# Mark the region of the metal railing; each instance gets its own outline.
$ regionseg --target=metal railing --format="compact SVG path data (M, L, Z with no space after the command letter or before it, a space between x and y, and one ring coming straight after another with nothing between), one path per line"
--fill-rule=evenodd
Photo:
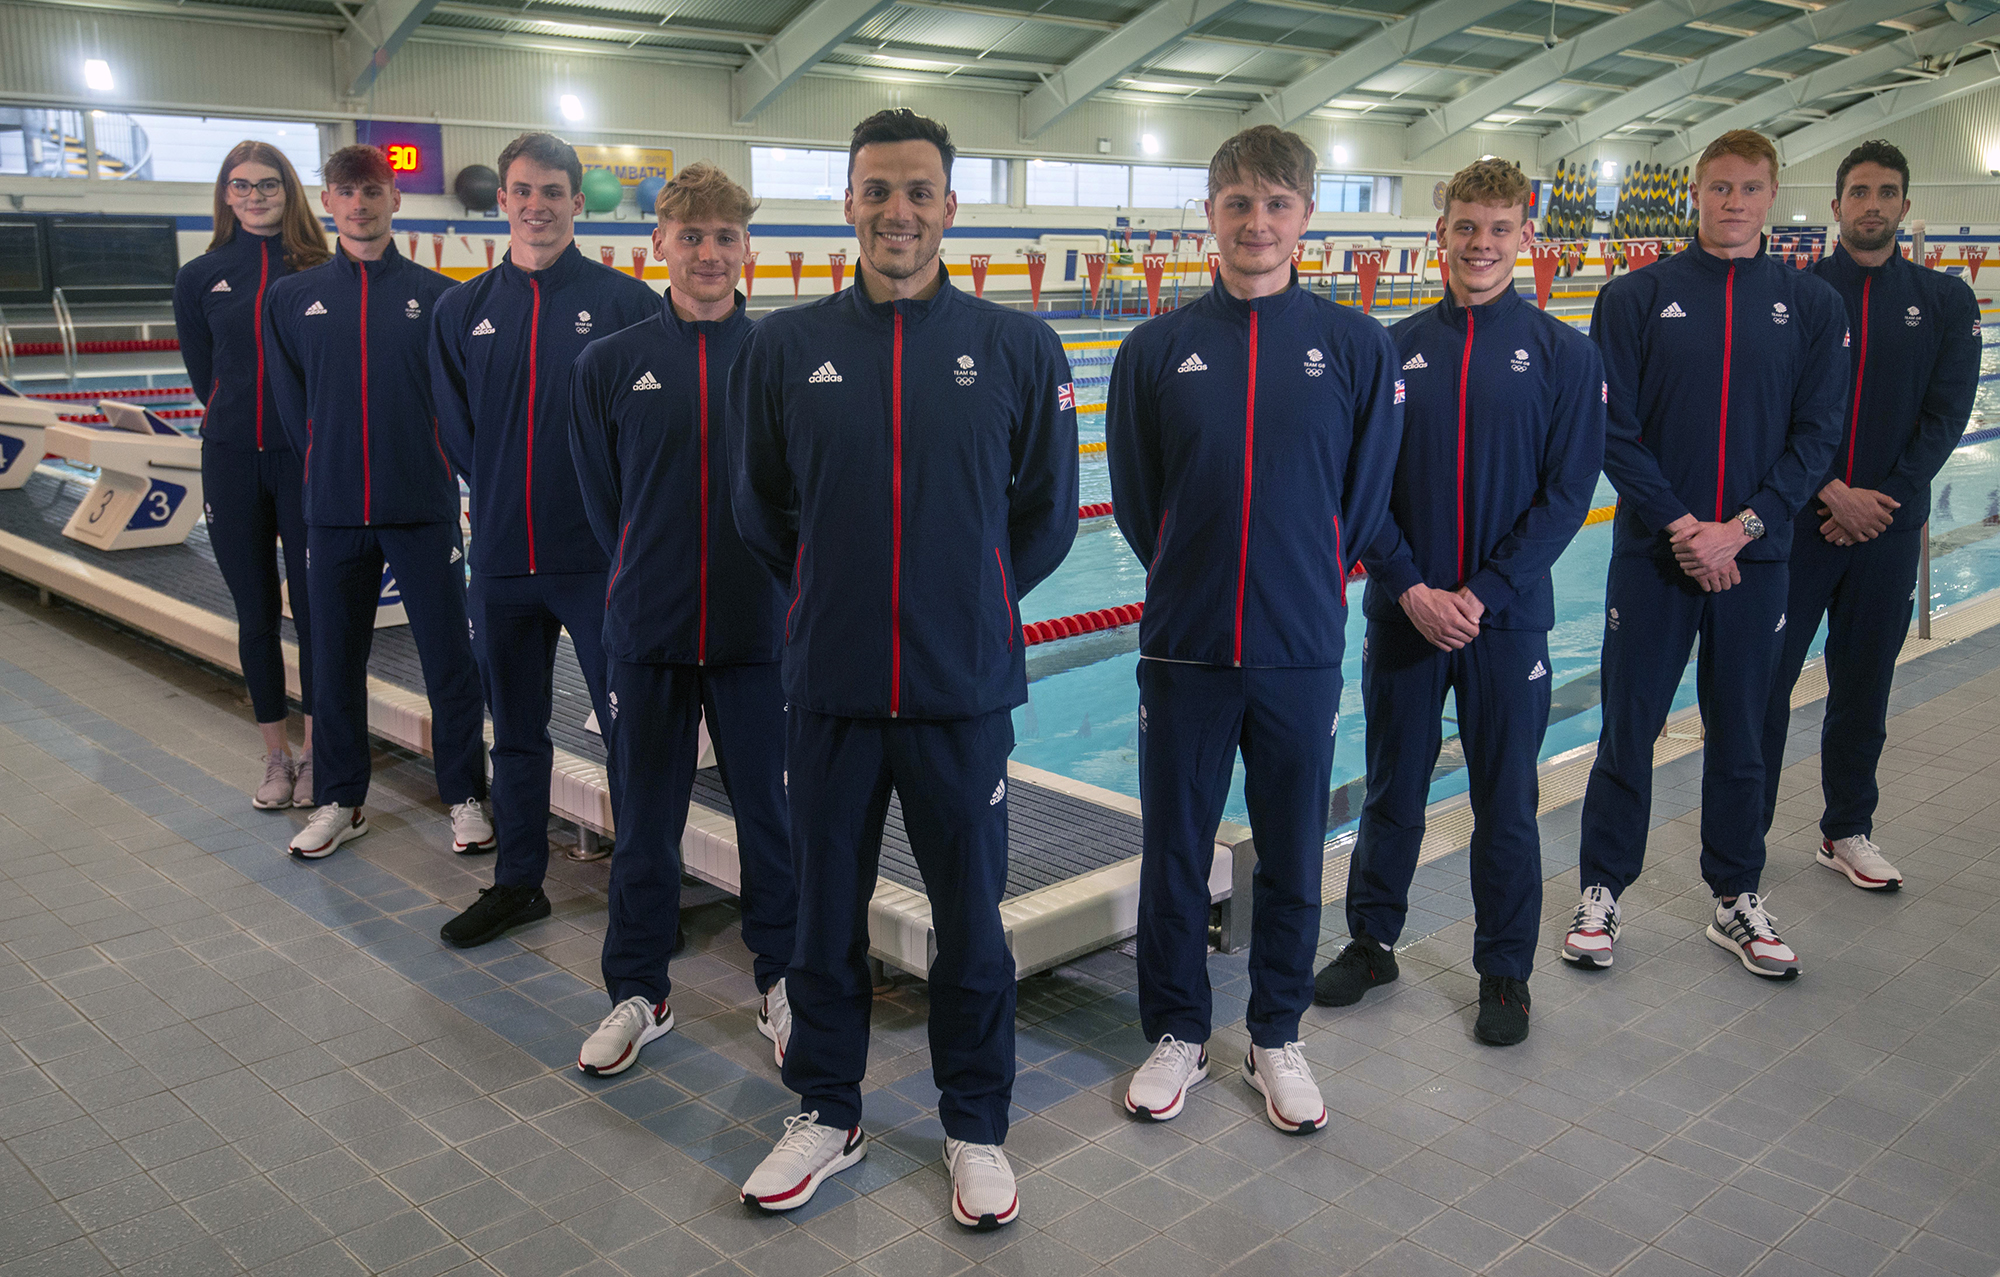
M59 287L52 292L52 301L67 380L73 385L77 379L77 335L73 317L63 289Z

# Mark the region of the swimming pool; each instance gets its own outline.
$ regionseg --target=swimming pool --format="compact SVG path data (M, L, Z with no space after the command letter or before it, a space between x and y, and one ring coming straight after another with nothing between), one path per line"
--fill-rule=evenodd
M1015 711L1016 761L1124 794L1137 796L1137 626L1057 642L1031 648L1029 702ZM1554 707L1542 757L1549 758L1595 742L1601 725L1596 676L1602 637L1602 603L1612 526L1606 521L1583 529L1553 569L1558 622L1550 637ZM2000 587L2000 440L1986 440L1959 447L1934 484L1932 596L1934 608L1948 607ZM1144 571L1110 518L1085 521L1064 565L1021 604L1024 623L1143 600ZM1359 811L1366 728L1360 706L1359 669L1364 621L1356 594L1349 613L1339 736L1335 752L1331 835L1351 826ZM1070 350L1080 404L1101 405L1114 347L1117 333L1066 333L1077 344ZM1988 342L1971 436L1978 438L1987 423L2000 423L2000 342ZM1446 745L1431 788L1433 802L1465 791L1465 773L1458 766L1452 704L1446 700ZM1111 500L1108 468L1098 452L1084 456L1080 498L1086 503ZM1223 818L1247 824L1240 758ZM1101 409L1080 419L1079 436L1085 443L1104 439ZM1675 698L1676 711L1695 703L1692 664ZM1610 505L1616 498L1609 481L1601 476L1592 506ZM1824 640L1824 626L1811 649L1816 656ZM1401 314L1377 312L1392 323Z

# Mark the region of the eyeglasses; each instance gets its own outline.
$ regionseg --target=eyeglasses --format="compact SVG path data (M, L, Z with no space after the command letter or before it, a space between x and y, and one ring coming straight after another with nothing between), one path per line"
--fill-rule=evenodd
M279 194L283 189L283 184L280 178L264 179L253 183L245 179L234 178L227 181L227 188L230 193L239 197L248 195L253 189L260 195L267 197Z

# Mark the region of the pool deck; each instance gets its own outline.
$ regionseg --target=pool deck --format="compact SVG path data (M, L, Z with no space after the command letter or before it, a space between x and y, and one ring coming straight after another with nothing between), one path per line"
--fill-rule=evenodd
M482 884L484 866L450 856L427 762L389 747L378 753L376 829L329 861L299 866L273 850L300 815L252 811L258 736L237 681L72 607L42 608L19 582L0 588L0 1220L0 1276L422 1274L492 1277L851 1274L1335 1274L1984 1277L2000 1265L2000 631L1975 630L1899 669L1878 838L1910 878L1900 894L1867 896L1812 863L1812 705L1801 707L1765 886L1806 971L1787 986L1758 982L1701 937L1693 756L1662 765L1649 867L1628 894L1617 969L1587 977L1553 958L1574 890L1574 801L1544 815L1550 877L1529 1042L1503 1051L1474 1044L1464 874L1448 857L1420 871L1426 930L1402 952L1403 981L1350 1010L1309 1012L1301 1034L1333 1113L1329 1129L1307 1140L1276 1135L1239 1075L1246 958L1212 954L1214 1074L1171 1125L1134 1124L1117 1104L1140 1041L1131 958L1102 950L1022 983L1010 1155L1021 1177L1022 1220L997 1234L967 1234L949 1221L919 982L902 980L877 1000L865 1100L870 1156L785 1219L747 1216L734 1189L793 1107L754 1024L755 996L732 904L718 899L688 912L689 950L674 962L676 1028L623 1077L593 1082L571 1067L577 1043L606 1006L595 984L605 866L555 866L556 917L470 954L441 951L434 930ZM1327 911L1321 957L1345 940L1338 911Z

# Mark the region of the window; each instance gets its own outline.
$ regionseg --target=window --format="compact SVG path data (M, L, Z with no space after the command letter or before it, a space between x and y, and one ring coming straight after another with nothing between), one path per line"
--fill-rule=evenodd
M77 111L0 107L0 174L37 177L82 177L86 175L83 114Z
M845 193L848 155L846 151L808 150L793 148L752 147L752 191L758 198L821 200L840 200Z
M1182 208L1192 200L1197 208L1208 196L1207 169L1190 167L1138 166L1131 170L1132 206L1138 208Z
M1064 162L1035 159L1027 163L1027 205L1102 207L1125 207L1129 198L1130 170L1123 165Z
M1006 204L1008 197L1008 167L1007 160L959 155L955 160L952 173L952 184L960 204Z
M1317 212L1368 212L1372 209L1376 179L1370 176L1340 175L1336 176L1321 176L1318 183Z
M107 178L212 183L229 150L246 139L267 142L286 155L305 184L318 184L321 159L321 136L316 123L220 117L99 112L93 118L101 176Z

